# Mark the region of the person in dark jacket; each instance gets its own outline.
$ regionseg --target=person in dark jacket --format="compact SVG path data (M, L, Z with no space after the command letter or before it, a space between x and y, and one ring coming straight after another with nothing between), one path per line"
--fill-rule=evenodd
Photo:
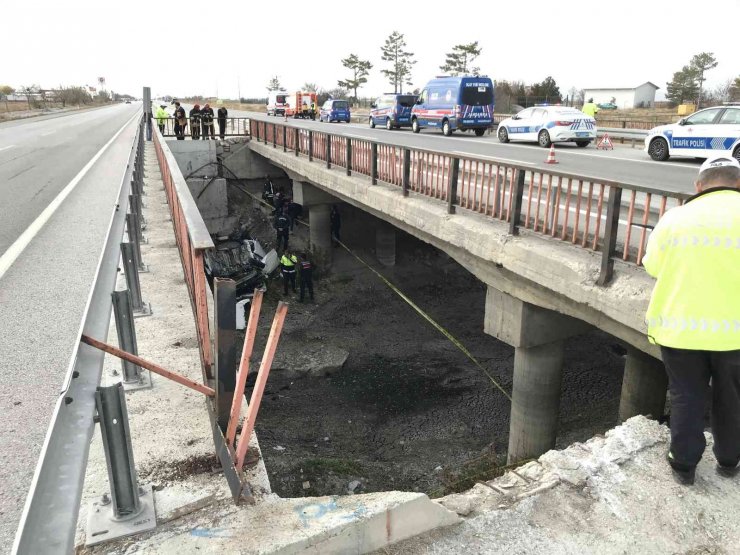
M279 250L287 251L289 238L289 220L286 214L281 211L278 214L275 220L275 227L277 235L277 249ZM282 244L282 250L281 247L281 242Z
M290 230L293 231L294 229L296 219L302 214L302 205L294 202L292 198L288 198L286 205L287 212L290 222Z
M191 131L191 136L193 140L198 140L200 135L200 117L201 113L199 104L195 104L193 108L189 111Z
M330 214L330 222L331 238L337 247L340 240L341 217L337 206L333 204Z
M306 253L301 253L298 266L300 274L299 273L300 281L300 302L304 302L305 292L308 290L310 300L314 302L314 295L312 277L313 272L315 268L314 264L311 262Z
M269 176L270 175L265 175L265 182L263 188L263 193L262 197L264 201L268 203L274 207L274 199L275 193L274 186Z
M184 140L184 135L187 124L187 118L185 110L180 104L180 102L174 101L175 109L174 118L175 116L174 130L177 140Z
M206 103L201 111L201 118L202 136L203 140L215 139L214 128L214 113L212 109L208 103Z
M222 106L217 111L217 115L219 130L219 135L222 140L225 138L226 126L226 122L228 114L228 110Z
M279 214L283 213L284 208L286 200L285 193L283 187L280 187L276 193L274 199L273 203L276 213Z

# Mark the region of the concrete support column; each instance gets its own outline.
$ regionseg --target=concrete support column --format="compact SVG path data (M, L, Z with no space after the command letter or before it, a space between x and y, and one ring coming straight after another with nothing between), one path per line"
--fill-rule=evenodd
M376 258L383 266L390 267L395 266L396 260L396 233L393 227L383 222L380 222L376 229Z
M621 423L635 415L649 415L656 419L661 417L664 411L668 384L668 379L662 361L648 355L638 350L630 348L626 358L619 410L619 422Z
M309 236L310 246L318 264L329 267L331 265L332 257L332 248L330 222L330 204L312 204L309 209L309 217L310 231Z
M508 455L508 463L538 456L554 447L556 441L564 354L564 339L586 332L592 327L581 321L553 311L530 304L489 286L487 291L484 327L485 332L515 347L514 372Z
M562 340L531 347L519 347L515 349L512 403L510 421L510 430L507 461L510 464L521 460L538 456L554 447L556 439L563 368L564 343Z

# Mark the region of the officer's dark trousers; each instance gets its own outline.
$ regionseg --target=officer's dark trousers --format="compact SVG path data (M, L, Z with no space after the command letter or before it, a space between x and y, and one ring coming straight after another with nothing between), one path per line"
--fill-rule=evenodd
M218 121L219 131L219 135L222 140L225 138L226 123L226 119L219 119Z
M278 232L277 237L277 249L283 251L287 250L288 246L289 238L289 233L287 229L286 232Z
M300 282L300 301L304 300L306 289L308 289L309 297L312 300L314 300L314 296L312 278L307 278L302 276Z
M198 124L191 124L191 134L192 140L198 140L200 135L200 125Z
M184 140L184 128L179 123L175 122L174 126L174 130L177 140Z
M704 430L705 405L711 388L712 402L711 427L714 438L714 453L719 463L726 466L735 466L740 460L740 350L722 352L689 350L661 347L662 357L668 375L671 400L671 452L677 468L684 470L695 467L700 460L706 445Z
M287 271L283 271L282 276L283 274L284 286L284 294L288 295L288 286L290 282L291 289L295 294L296 290L296 272L295 270L291 272Z

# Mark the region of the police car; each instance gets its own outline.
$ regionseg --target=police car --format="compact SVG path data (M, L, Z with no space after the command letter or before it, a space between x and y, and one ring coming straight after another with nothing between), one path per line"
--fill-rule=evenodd
M498 126L497 133L500 142L505 143L515 140L537 142L543 147L550 147L553 142L575 142L578 147L585 147L596 139L596 122L593 118L574 108L559 106L535 106L521 111L515 115L502 121Z
M671 156L684 156L700 158L708 158L727 153L740 161L740 104L708 108L698 111L674 124L662 125L651 129L646 137L644 150L654 161L665 161Z

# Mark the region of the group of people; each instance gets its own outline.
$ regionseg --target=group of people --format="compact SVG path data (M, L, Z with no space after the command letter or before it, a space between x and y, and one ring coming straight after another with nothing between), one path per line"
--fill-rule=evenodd
M306 253L301 253L299 258L290 251L286 249L281 258L280 263L284 287L284 295L288 295L289 284L292 292L296 294L296 275L298 274L300 286L300 292L299 301L303 302L307 291L311 301L314 301L313 280L313 273L315 266Z
M177 140L184 140L188 123L190 127L192 140L204 140L215 139L214 130L214 111L207 102L201 109L200 104L195 104L188 114L178 101L175 101L174 124L174 130ZM218 123L220 139L225 139L228 110L222 106L217 111L215 115ZM160 105L155 116L161 133L165 133L165 123L169 116L164 105Z

